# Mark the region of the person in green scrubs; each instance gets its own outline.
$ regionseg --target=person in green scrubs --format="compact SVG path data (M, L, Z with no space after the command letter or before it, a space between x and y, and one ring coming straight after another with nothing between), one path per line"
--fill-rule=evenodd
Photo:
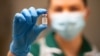
M86 25L87 19L88 21L89 11L87 3L87 0L48 0L49 2L48 6L48 10L42 9L36 9L33 7L28 8L30 9L23 9L20 13L16 13L15 18L14 16L13 26L12 41L10 47L10 49L8 53L8 56L79 56L92 55L87 53L89 53L93 51L93 49L89 42L85 39L85 37L83 33L83 31ZM38 26L35 24L37 20L36 19L41 15L45 15L42 17L47 18L47 24L43 24ZM40 38L36 41L35 41L40 33L41 32L48 27L50 31L46 34L46 36Z

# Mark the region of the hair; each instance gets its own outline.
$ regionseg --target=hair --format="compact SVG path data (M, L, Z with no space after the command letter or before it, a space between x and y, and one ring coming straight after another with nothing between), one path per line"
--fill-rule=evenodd
M87 4L87 0L83 0L84 5L87 6L88 2Z
M87 0L83 0L84 6L89 6L87 4ZM48 0L48 7L49 7L51 0Z

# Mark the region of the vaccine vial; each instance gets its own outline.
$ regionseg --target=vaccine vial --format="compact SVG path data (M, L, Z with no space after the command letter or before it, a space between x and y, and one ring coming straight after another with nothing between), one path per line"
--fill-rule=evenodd
M46 24L47 26L47 14L43 14L42 17L42 24Z

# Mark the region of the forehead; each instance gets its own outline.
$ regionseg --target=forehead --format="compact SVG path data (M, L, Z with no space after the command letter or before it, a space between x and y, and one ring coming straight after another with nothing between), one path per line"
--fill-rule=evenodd
M83 4L83 1L81 0L51 0L51 5L70 5L79 4Z

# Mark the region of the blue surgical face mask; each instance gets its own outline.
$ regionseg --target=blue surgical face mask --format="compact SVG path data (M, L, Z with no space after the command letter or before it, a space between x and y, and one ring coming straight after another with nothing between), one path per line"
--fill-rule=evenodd
M84 13L80 12L75 12L71 13L67 12L69 13L65 12L67 13L62 13L52 14L50 17L51 21L51 25L52 29L65 39L70 40L74 39L78 34L82 32L82 31L85 26Z

